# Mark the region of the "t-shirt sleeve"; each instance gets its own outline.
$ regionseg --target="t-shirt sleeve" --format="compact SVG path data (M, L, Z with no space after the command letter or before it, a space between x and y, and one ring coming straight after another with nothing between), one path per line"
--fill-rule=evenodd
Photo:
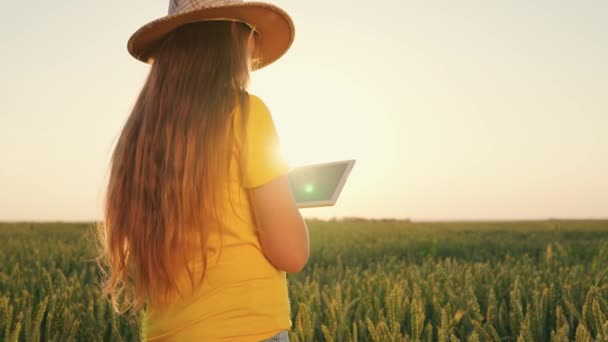
M242 177L243 187L248 188L255 188L273 180L278 177L288 173L290 168L288 164L281 156L280 140L273 121L270 111L261 99L253 95L250 95L249 112L245 128L245 138L244 145L242 150L244 153L241 158L242 168Z

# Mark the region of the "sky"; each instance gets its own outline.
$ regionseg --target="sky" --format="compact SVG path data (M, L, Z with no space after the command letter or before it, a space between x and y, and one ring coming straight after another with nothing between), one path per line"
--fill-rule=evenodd
M271 110L281 140L283 151L291 165L351 159L358 160L334 208L301 209L304 216L326 218L347 216L408 218L416 220L455 220L581 218L608 218L608 1L503 1L469 0L460 1L360 0L273 1L291 14L296 26L296 40L288 53L273 65L252 74L251 92L262 98ZM166 14L168 1L149 0L61 1L7 1L0 15L0 221L17 220L97 221L102 217L104 189L112 149L147 75L149 66L130 57L125 46L130 35L145 23Z

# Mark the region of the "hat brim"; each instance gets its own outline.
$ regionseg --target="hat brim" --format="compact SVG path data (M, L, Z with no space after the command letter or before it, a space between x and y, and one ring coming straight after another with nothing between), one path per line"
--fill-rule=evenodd
M295 32L293 21L287 13L277 6L261 2L246 2L210 8L198 9L173 15L166 16L148 23L136 31L130 38L128 42L128 51L132 56L141 61L149 64L153 63L153 52L159 42L169 33L179 27L191 23L212 20L231 20L244 22L255 28L260 36L260 59L257 69L261 69L277 60L287 52L294 40Z

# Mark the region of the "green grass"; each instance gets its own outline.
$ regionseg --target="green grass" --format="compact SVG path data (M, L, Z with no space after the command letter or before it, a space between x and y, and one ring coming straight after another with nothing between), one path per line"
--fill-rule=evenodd
M480 222L439 223L375 222L351 220L344 222L310 221L311 257L305 271L288 277L293 321L291 341L570 341L608 341L608 221ZM93 260L92 226L88 224L20 224L0 223L0 341L131 341L139 339L138 315L116 317L105 301L99 298L98 271Z

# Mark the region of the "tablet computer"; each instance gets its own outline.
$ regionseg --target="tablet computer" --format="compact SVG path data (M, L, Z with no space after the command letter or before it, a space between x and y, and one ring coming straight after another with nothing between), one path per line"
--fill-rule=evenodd
M350 173L356 160L347 160L334 162L309 165L297 167L291 170L288 175L291 190L295 198L297 207L304 208L331 206L335 204Z

